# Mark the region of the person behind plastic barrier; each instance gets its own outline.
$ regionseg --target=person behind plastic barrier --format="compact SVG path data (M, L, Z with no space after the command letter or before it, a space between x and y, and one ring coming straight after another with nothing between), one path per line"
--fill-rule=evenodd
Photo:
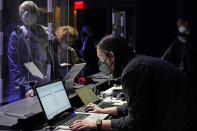
M175 39L173 43L169 46L167 50L166 50L161 58L169 61L179 68L181 71L186 72L190 71L191 66L190 68L189 50L189 38L190 32L189 25L187 20L179 18L177 22L178 31L178 35Z
M60 74L63 74L60 76L64 77L67 72L67 65L69 70L72 65L73 65L80 62L80 60L76 52L71 46L73 46L73 45L78 38L78 33L76 29L70 26L62 26L58 28L57 27L56 34L58 42L58 54L59 64L61 65Z
M86 25L87 26L83 26L81 32L81 37L82 47L79 53L83 59L86 63L86 67L84 71L84 76L86 77L99 72L98 65L98 59L96 55L95 40L95 38L93 36L92 31L90 27Z
M100 113L105 113L120 117L109 120L94 120L90 121L84 120L78 120L71 126L72 130L94 129L103 130L139 131L183 131L183 130L187 131L187 127L190 122L190 118L192 115L191 106L193 106L188 83L184 73L180 72L176 67L167 61L152 57L143 55L136 55L129 50L128 46L128 42L123 38L111 35L108 35L102 39L99 43L97 47L97 54L100 62L102 66L101 71L112 73L115 78L121 76L123 90L125 94L127 103L121 106L107 108L103 109L94 104L87 104L86 109L92 108L93 111L89 112Z
M42 83L54 78L55 77L54 66L54 50L52 49L52 45L49 44L48 37L48 29L45 27L41 25L37 24L37 22L39 15L39 11L37 6L34 2L30 1L24 1L19 7L19 14L23 24L22 26L18 26L15 31L12 32L9 39L8 48L9 73L9 81L8 98L7 96L8 101L11 100L16 100L22 97L27 96L25 97L32 96L33 96L34 93L31 86L30 82L36 83ZM29 62L33 62L44 76L44 78L37 77L32 75L23 64Z

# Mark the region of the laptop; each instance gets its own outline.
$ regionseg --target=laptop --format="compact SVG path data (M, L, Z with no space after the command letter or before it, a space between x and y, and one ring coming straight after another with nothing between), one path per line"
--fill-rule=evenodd
M88 103L94 103L96 104L102 101L97 97L95 93L90 86L86 85L88 86L85 86L75 90L75 91L80 98L82 102L86 105L90 104Z
M98 97L97 96L95 93L89 85L87 85L85 86L80 88L75 90L75 91L80 98L82 102L86 105L88 105L90 103L98 104L99 107L104 108L116 106L114 103L115 103L113 99L113 102L112 100L108 101L109 100L105 101L107 100L102 100Z
M40 85L38 85L35 89L39 101L42 108L47 122L50 127L54 127L54 128L61 125L68 127L72 125L75 120L82 119L91 120L104 119L109 115L107 114L102 114L90 113L78 112L74 112L74 111L69 100L69 98L67 94L63 84L62 81L55 81L47 83Z
M72 67L63 79L64 85L66 88L68 95L72 94L73 92L74 94L74 90L75 90L73 85L74 83L75 78L76 78L83 68L85 67L86 63L81 63L79 64L74 64Z

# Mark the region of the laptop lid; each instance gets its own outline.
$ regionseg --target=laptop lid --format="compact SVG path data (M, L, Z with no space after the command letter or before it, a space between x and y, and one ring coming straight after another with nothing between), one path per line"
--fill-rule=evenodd
M87 105L90 103L94 103L100 100L96 95L95 93L90 86L86 85L88 86L85 86L75 90L75 91L78 95L84 104Z
M63 79L63 81L70 79L75 79L77 76L85 66L87 64L85 63L81 63L79 64L74 64L72 67Z
M34 63L35 62L26 62L28 63L24 63L24 65L30 73L34 76L40 77L39 78L44 80L45 78L45 76L43 74Z
M38 98L41 106L45 115L46 119L49 124L52 123L57 122L63 114L72 114L73 112L73 110L67 94L63 84L62 81L55 81L40 85L39 85L35 88L37 95Z
M74 88L73 87L74 81L75 79L84 67L85 67L86 63L82 63L78 64L74 64L70 70L63 79L63 82L67 90L67 93L70 94L74 93Z

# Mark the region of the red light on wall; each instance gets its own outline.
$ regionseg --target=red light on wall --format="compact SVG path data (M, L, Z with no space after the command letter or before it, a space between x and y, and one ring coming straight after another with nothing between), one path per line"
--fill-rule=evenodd
M75 10L80 9L84 9L84 1L75 1L74 4L74 9L77 9Z

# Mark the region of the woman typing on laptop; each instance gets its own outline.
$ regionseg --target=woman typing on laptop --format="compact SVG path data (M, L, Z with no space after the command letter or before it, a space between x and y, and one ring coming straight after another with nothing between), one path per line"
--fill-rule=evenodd
M187 78L175 67L171 64L164 60L152 57L147 56L135 55L130 49L129 51L128 42L123 38L111 35L108 35L101 40L97 47L97 53L99 60L99 67L102 72L107 73L112 73L114 78L121 77L123 90L126 96L127 104L120 106L116 107L112 107L103 109L94 104L90 104L86 106L86 109L92 109L89 112L110 114L115 116L119 116L120 118L108 120L78 120L71 126L72 130L96 129L97 130L116 130L149 131L188 131L190 127L188 125L190 122L193 111L192 95L190 93L190 88L188 85Z

